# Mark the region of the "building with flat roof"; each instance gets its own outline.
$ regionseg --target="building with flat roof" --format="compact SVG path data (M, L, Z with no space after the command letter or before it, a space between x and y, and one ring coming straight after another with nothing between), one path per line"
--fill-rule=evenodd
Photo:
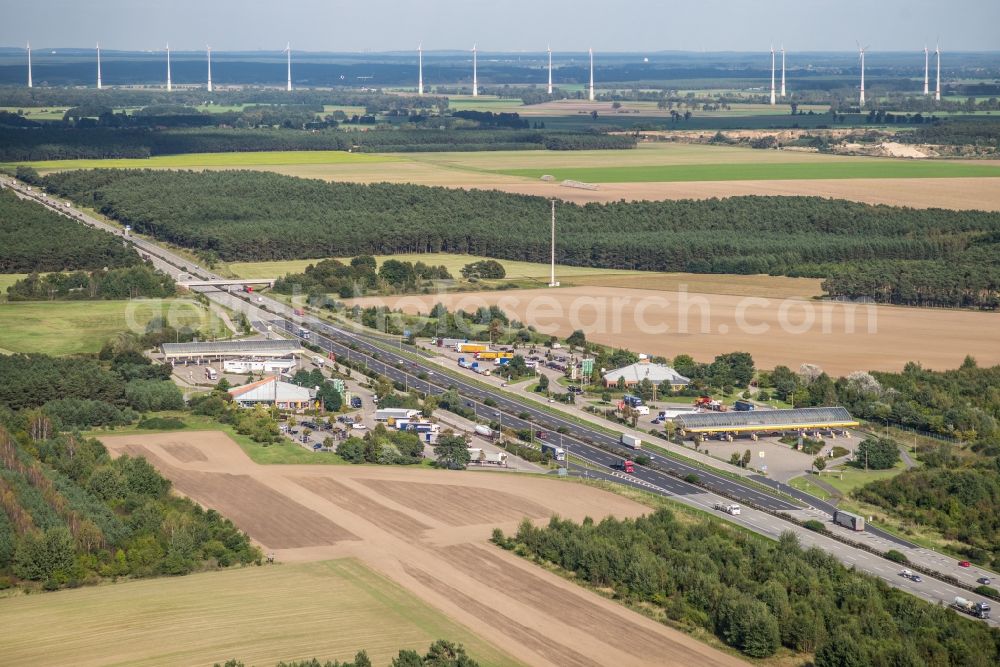
M257 405L275 405L281 409L303 409L311 407L313 402L312 392L309 388L283 382L272 376L249 384L233 388L228 392L234 402L243 407L253 407Z
M634 387L645 379L649 379L654 385L658 386L665 382L669 383L673 389L679 389L685 387L690 383L689 379L681 375L673 368L664 364L651 363L648 359L642 358L639 362L625 367L608 372L603 375L603 383L605 387L613 387L618 385L619 380L623 378L626 387Z
M211 360L222 360L228 358L255 359L293 357L302 353L301 341L296 340L275 339L271 340L236 340L182 343L161 343L161 351L165 361L170 363L183 362L193 362L198 363Z
M844 407L816 407L795 409L713 412L690 413L677 415L672 421L682 433L725 434L815 430L853 427L859 424Z

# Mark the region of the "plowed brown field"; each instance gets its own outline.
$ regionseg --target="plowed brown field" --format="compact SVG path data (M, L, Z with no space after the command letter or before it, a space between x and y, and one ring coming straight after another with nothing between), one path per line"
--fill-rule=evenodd
M353 555L492 643L530 665L595 667L599 665L742 665L740 660L590 592L487 543L493 526L512 532L524 515L543 522L551 513L578 520L585 517L636 516L648 511L644 506L600 490L529 475L359 466L259 466L248 459L235 443L219 432L185 432L166 434L110 436L101 439L112 453L144 454L185 495L231 518L280 561L314 560Z
M997 313L887 306L869 306L791 298L782 299L726 294L662 291L651 277L647 290L597 286L444 294L430 296L372 297L350 300L351 305L385 305L409 313L429 313L436 303L443 303L451 311L475 312L482 306L497 305L512 318L536 327L540 333L567 336L578 328L584 331L588 340L648 354L672 357L683 353L708 362L716 355L736 351L750 352L761 369L784 364L796 370L802 363L817 364L830 374L843 375L859 370L899 371L911 360L938 371L958 367L966 355L973 355L982 366L1000 364L1000 339Z

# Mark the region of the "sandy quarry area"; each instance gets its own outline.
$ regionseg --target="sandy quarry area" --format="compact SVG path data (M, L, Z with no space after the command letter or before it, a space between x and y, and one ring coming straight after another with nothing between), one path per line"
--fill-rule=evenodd
M723 294L711 294L605 287L583 286L562 288L395 297L373 297L350 300L361 305L385 305L411 313L428 313L436 303L443 303L452 311L459 308L471 313L483 305L497 305L512 318L534 326L542 333L564 336L582 328L589 340L649 354L671 357L684 352L706 362L722 352L749 351L761 369L783 364L795 369L802 363L815 363L831 374L842 375L858 370L900 371L908 361L917 361L930 368L941 370L958 367L969 353L982 365L1000 364L1000 321L996 313L849 304L792 298L781 299Z
M174 483L175 490L232 519L281 562L356 557L526 664L571 667L662 665L730 666L745 663L584 589L488 543L492 529L498 526L511 533L524 516L542 522L554 513L571 518L641 515L648 508L610 493L587 487L529 475L366 466L261 466L252 462L232 440L220 432L186 432L167 434L111 436L101 439L113 454L143 455Z

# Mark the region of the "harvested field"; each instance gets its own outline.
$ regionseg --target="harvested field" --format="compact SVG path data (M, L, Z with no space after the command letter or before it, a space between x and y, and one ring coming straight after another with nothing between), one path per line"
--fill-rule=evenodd
M113 453L147 451L152 462L189 497L232 518L280 562L309 561L346 556L355 557L494 646L531 665L592 667L596 665L739 665L743 661L629 610L487 543L493 526L512 532L525 514L543 522L553 513L579 521L586 516L638 516L648 508L594 488L533 475L453 471L371 466L257 466L227 437L187 432L166 434L112 436L101 438ZM298 527L316 521L317 516L358 538L346 541L333 534L324 546L285 546L287 538L274 532L274 520ZM183 463L169 451L184 452L184 447L198 448L207 459Z
M684 352L707 362L722 352L750 351L760 368L770 368L781 363L795 369L802 363L815 363L831 374L842 375L858 370L899 371L910 360L938 370L958 367L966 355L973 355L981 365L1000 364L1000 350L996 330L998 319L995 313L888 306L869 306L790 298L782 299L732 295L600 287L572 287L568 288L353 299L349 303L365 306L382 304L411 313L428 313L436 303L443 303L451 310L473 312L481 306L497 305L513 318L534 326L542 333L566 336L576 329L583 329L589 340L649 354L671 357Z
M483 666L500 667L523 665L354 558L332 561L249 568L118 583L0 600L0 622L5 630L0 636L0 662L7 667L45 664L50 667L102 667L110 664L149 667L209 667L233 658L261 667L291 660L350 660L358 649L366 649L375 666L383 667L405 647L424 653L432 641L445 637L461 643Z

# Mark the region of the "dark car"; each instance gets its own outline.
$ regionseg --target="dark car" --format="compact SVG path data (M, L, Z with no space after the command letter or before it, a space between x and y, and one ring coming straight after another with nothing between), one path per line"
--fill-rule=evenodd
M991 582L990 578L986 577L980 577L976 582L982 585L988 586L992 583Z
M538 430L536 433L536 437L540 439L545 439L546 435L545 431Z
M317 443L312 446L313 451L319 451L321 448L322 450L323 445L319 443Z
M357 409L362 407L362 399L356 396L351 398L351 407Z

